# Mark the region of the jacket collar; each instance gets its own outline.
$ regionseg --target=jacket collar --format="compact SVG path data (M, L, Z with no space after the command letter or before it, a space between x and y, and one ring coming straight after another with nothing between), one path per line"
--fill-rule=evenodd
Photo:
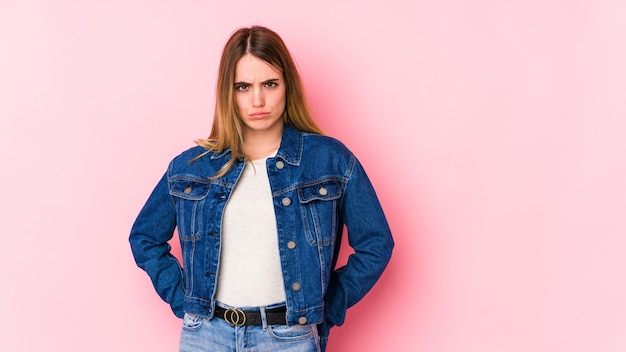
M275 158L280 158L293 165L299 166L301 161L303 150L303 140L304 134L300 131L289 125L285 125L283 131L281 143L278 151Z
M230 154L231 150L230 148L227 148L222 151L222 152L211 155L211 159L217 159L221 158L226 155L229 154Z
M281 142L279 149L276 155L277 158L280 158L293 165L299 166L302 157L303 147L303 133L291 126L285 124L283 130ZM220 153L213 154L210 159L219 159L231 152L231 148L227 148Z

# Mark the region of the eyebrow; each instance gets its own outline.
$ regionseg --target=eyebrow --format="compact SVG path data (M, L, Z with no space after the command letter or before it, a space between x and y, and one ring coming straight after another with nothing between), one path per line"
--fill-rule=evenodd
M274 78L266 80L262 82L260 83L263 84L270 82L275 82L281 80L278 78ZM244 81L238 81L240 82L235 82L234 85L250 85L252 84Z

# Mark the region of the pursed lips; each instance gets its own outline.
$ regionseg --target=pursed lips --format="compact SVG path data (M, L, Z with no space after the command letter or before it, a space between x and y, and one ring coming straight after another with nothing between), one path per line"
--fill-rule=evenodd
M253 112L255 113L251 113L249 116L254 119L263 118L270 114L267 112Z

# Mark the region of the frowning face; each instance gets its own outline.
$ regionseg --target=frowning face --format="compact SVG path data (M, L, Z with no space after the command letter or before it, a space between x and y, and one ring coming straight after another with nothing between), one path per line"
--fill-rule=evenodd
M286 101L284 80L282 72L260 59L250 54L247 54L237 61L235 74L234 93L240 119L243 123L244 135L251 133L257 133L282 131L284 122L283 117Z

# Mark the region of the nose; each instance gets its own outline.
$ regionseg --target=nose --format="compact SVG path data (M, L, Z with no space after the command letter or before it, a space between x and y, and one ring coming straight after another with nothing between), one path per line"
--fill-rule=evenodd
M263 89L258 88L257 89L253 89L253 94L252 99L253 99L252 103L253 107L260 107L264 106L264 94L262 90Z

